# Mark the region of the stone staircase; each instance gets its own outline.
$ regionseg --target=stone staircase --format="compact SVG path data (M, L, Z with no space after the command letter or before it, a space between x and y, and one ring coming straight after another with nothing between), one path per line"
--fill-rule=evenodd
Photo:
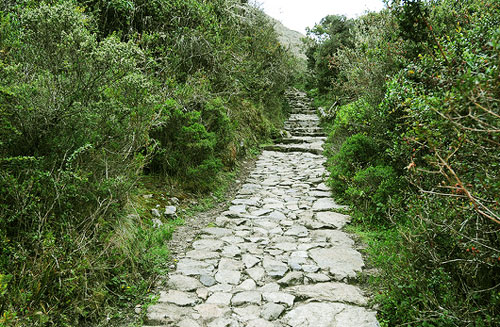
M264 147L265 150L287 152L308 152L320 155L323 151L323 145L326 138L320 126L320 120L315 111L311 106L311 104L304 93L297 91L292 91L287 93L288 100L292 108L290 117L285 123L284 128L288 136L278 140L278 144L268 145Z
M266 148L258 159L255 168L242 186L229 208L214 220L215 227L204 228L189 251L179 258L176 268L168 275L168 288L161 291L158 303L147 309L147 326L210 327L377 327L376 313L368 307L368 299L356 283L364 264L361 254L356 250L354 241L342 229L351 217L334 211L343 207L334 202L329 189L323 182L327 174L321 147L325 139L316 116L304 94L296 91L289 94L294 111L285 125L289 135L277 144Z

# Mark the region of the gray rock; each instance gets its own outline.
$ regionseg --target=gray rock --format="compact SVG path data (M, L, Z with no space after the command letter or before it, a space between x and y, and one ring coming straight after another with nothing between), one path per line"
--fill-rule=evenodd
M209 287L210 287L216 284L217 282L214 277L213 277L209 275L201 275L200 277L200 281L204 286Z
M330 191L330 189L326 184L322 183L320 184L316 187L317 190L322 191Z
M261 261L260 260L260 259L250 254L245 254L242 256L242 260L246 268L251 268Z
M161 216L161 214L159 210L155 208L154 208L152 209L151 210L151 214L154 216L152 217L160 218Z
M207 304L215 304L220 305L229 306L231 299L233 295L230 293L216 292L209 296L209 297L206 301Z
M185 318L189 318L195 311L189 307L182 307L174 304L166 303L156 303L158 304L149 307L147 311L146 322L147 324L156 325L176 325L178 321L179 321Z
M348 234L342 231L326 229L326 230L320 229L322 230L316 230L311 233L311 236L316 239L326 239L330 244L335 246L340 247L350 248L354 246L354 241L350 238Z
M176 214L177 208L174 206L166 206L165 208L164 215L167 217L172 217L176 216Z
M211 293L219 292L226 293L232 293L233 287L232 285L228 284L216 284L216 285L209 287L208 290Z
M177 324L178 327L202 327L197 322L192 319L186 318L188 319L184 319Z
M190 293L188 293L176 290L170 290L167 292L161 292L160 295L158 302L163 303L167 303L174 304L180 306L193 306L198 300L196 296Z
M367 300L363 295L360 289L354 286L343 283L330 282L328 283L322 283L307 285L300 285L287 288L285 291L293 295L302 299L306 298L312 301L316 301L337 302L355 304L363 306L367 305Z
M275 248L284 251L292 251L297 249L297 243L285 242L281 242L283 243L278 243L274 245Z
M253 280L257 282L261 280L262 280L265 275L265 271L263 268L259 267L252 267L254 268L247 269L246 272Z
M246 205L234 205L230 207L229 206L229 211L237 213L246 213Z
M375 313L359 307L355 307L343 304L335 303L308 303L306 304L300 305L285 315L284 320L285 323L292 327L329 327L333 326L352 327L379 327L375 317Z
M309 233L308 229L305 227L300 225L297 225L293 226L283 234L286 236L289 236L306 237Z
M350 223L350 216L334 212L317 212L316 215L316 220L321 223L325 226L329 226L334 227L340 229L344 227L349 221Z
M267 303L262 307L261 316L263 318L269 321L272 321L277 319L282 314L285 309L285 306L274 303Z
M329 269L331 274L335 277L336 280L341 280L347 277L352 278L356 277L357 272L360 272L364 264L360 253L351 248L337 247L335 248L317 248L309 251L311 257L321 269Z
M271 210L273 209L256 209L258 210L251 211L250 214L257 217L265 215L273 211Z
M272 219L281 220L287 219L286 218L286 217L282 212L278 211L273 211L268 217Z
M209 292L207 288L201 287L197 289L196 288L196 293L198 297L204 300L206 300L208 298L209 294Z
M170 275L167 284L169 288L181 291L192 291L202 286L200 282L196 279L191 277L180 275Z
M321 198L314 202L312 210L317 211L328 211L334 209L344 208L344 206L337 205L332 198Z
M260 306L256 305L248 305L246 306L238 307L234 307L233 309L234 313L238 315L238 320L242 322L246 322L257 319L260 317Z
M215 278L219 283L224 283L228 284L235 285L239 284L241 278L241 274L239 271L227 270L220 270L216 273Z
M206 322L210 322L216 319L216 318L225 317L229 316L231 312L230 308L226 306L222 306L217 304L209 304L205 303L205 304L198 305L193 308L198 312L198 313L201 317L202 321Z
M246 291L235 294L232 298L231 301L232 305L237 306L239 306L245 304L251 304L260 305L261 301L261 297L262 298L260 293L255 291Z
M308 265L306 264L301 266L302 270L307 273L313 273L317 272L320 268L318 266L314 265Z
M189 258L196 260L202 260L215 259L220 257L220 253L216 252L212 252L203 250L193 250L186 253L186 257Z
M246 327L275 327L275 325L266 320L262 319L254 319L256 320L249 321Z
M310 273L306 275L307 278L314 282L327 282L331 280L332 279L328 276L324 274L320 273Z
M270 293L271 292L277 292L281 289L280 288L279 284L275 282L271 282L266 284L259 289L262 292Z
M158 218L154 218L152 219L153 227L154 228L158 228L162 226L163 226L163 222L159 219Z
M263 261L263 266L266 272L269 276L276 277L283 277L288 270L288 266L282 262L280 261L275 260L269 257L265 257Z
M241 326L238 321L228 318L219 318L215 320L208 324L208 327L239 327Z
M289 307L292 307L295 299L295 296L292 295L284 292L264 292L266 293L262 293L262 295L265 301L270 302L281 304L284 304Z
M238 289L241 290L247 291L251 291L256 289L256 284L254 280L250 278L243 281L239 286L238 284Z
M223 246L223 242L219 240L209 239L200 239L202 240L198 240L193 243L193 248L197 250L212 251L220 251Z
M218 267L219 270L233 270L238 271L242 269L243 267L243 263L239 260L235 260L226 258L222 258L219 262Z
M216 227L210 227L202 230L202 233L212 235L218 238L220 238L224 236L227 236L232 234L232 230L224 228Z
M288 260L288 264L291 269L295 271L299 271L302 270L302 265L306 263L306 259L305 258L297 257L290 257Z
M224 236L226 237L222 237L221 240L228 244L236 244L243 243L244 241L244 239L240 237L236 236Z
M176 272L187 276L198 275L211 275L214 270L214 266L205 262L196 260L188 259L181 259L177 264Z
M295 285L302 284L303 282L304 277L302 272L294 271L287 273L283 278L277 281L280 285L290 286Z
M234 245L228 245L223 248L222 253L223 256L232 258L237 256L241 255L241 250L238 246Z

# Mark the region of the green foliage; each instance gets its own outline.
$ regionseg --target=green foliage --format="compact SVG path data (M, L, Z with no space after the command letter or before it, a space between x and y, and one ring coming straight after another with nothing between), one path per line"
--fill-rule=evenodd
M349 198L352 205L358 208L363 220L367 219L372 223L378 220L381 223L387 223L383 219L392 218L389 213L391 206L398 201L391 198L398 195L399 188L400 184L397 176L392 167L383 165L376 166L371 166L362 170L358 170L352 178L351 186L345 192Z
M183 111L178 103L173 100L167 101L165 111L169 113L164 115L163 121L158 124L150 134L159 143L154 152L151 168L165 174L187 178L186 186L194 190L208 190L213 184L222 165L222 161L216 155L225 150L231 140L232 128L229 120L224 111L225 107L219 97L205 104L201 111Z
M430 2L418 1L394 1L390 8L376 14L368 14L355 20L351 30L355 44L337 51L337 74L327 96L338 104L333 120L326 122L331 131L326 148L331 184L336 195L354 209L354 218L369 235L371 265L381 268L381 275L371 280L373 287L381 292L375 298L380 306L379 319L383 326L494 326L499 324L498 298L499 290L500 213L499 209L500 179L498 172L500 131L499 106L499 41L500 7L497 1L472 0L461 2L443 0Z
M279 41L270 23L261 11L232 0L202 1L82 0L26 1L0 3L0 202L0 326L66 326L99 325L104 316L116 317L116 313L140 302L150 288L157 274L164 271L168 255L165 244L177 222L166 222L161 226L153 226L149 212L135 206L134 185L144 172L161 179L175 180L187 190L204 193L215 189L222 171L231 169L240 154L267 136L284 117L282 98L292 71L293 60Z
M356 134L347 138L342 144L341 148L329 159L328 164L330 176L328 181L333 191L337 196L356 208L357 210L356 218L364 220L375 221L382 224L387 223L386 219L386 215L394 201L392 197L398 193L400 185L397 175L391 166L383 165L384 157L380 155L380 146L373 139L362 134Z
M327 156L332 156L337 152L344 141L350 136L357 133L362 133L368 130L372 127L372 120L373 110L369 104L363 99L359 99L358 101L352 102L339 107L334 114L333 124L331 126L328 141L329 146L327 149Z
M352 47L353 43L351 31L352 27L352 21L343 16L329 15L322 19L320 23L313 28L308 30L308 35L309 39L307 42L309 46L306 52L308 59L308 68L315 73L315 78L312 83L319 91L322 94L326 93L332 85L332 83L339 73L336 64L336 59L337 51L344 47Z

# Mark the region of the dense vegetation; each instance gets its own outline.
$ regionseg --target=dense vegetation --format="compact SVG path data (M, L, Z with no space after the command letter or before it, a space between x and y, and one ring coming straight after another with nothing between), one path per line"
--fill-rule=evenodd
M328 106L329 117L325 123L330 130L326 152L328 156L329 181L337 198L352 206L356 229L369 244L370 265L378 267L379 274L370 278L378 307L381 326L500 326L500 6L497 0L434 1L396 0L380 13L370 13L353 20L331 15L309 31L309 87L318 105Z
M122 304L134 305L149 290L153 276L163 269L167 251L162 245L171 232L169 225L152 227L151 219L135 214L130 198L138 179L145 173L172 180L189 190L210 192L217 183L220 172L233 166L238 158L260 140L271 135L283 117L282 95L292 70L293 60L286 49L278 43L274 30L263 13L236 0L49 0L45 2L26 0L0 3L0 326L57 326L99 325L106 316L112 322Z

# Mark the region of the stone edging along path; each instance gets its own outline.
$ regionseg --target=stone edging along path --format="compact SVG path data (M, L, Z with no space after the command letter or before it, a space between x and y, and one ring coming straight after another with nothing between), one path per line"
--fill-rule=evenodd
M325 138L319 126L319 120L303 93L296 91L288 95L294 109L284 128L290 133L278 144L267 147L258 159L256 166L240 189L228 210L215 219L215 226L203 229L197 240L192 245L192 249L179 258L176 269L168 275L168 289L161 292L158 303L148 308L147 326L219 327L379 327L374 311L366 308L368 301L362 290L349 282L355 281L364 264L360 253L354 249L354 242L342 229L350 217L333 211L341 207L332 200L329 189L323 182L327 172L324 167L325 159L321 154Z

